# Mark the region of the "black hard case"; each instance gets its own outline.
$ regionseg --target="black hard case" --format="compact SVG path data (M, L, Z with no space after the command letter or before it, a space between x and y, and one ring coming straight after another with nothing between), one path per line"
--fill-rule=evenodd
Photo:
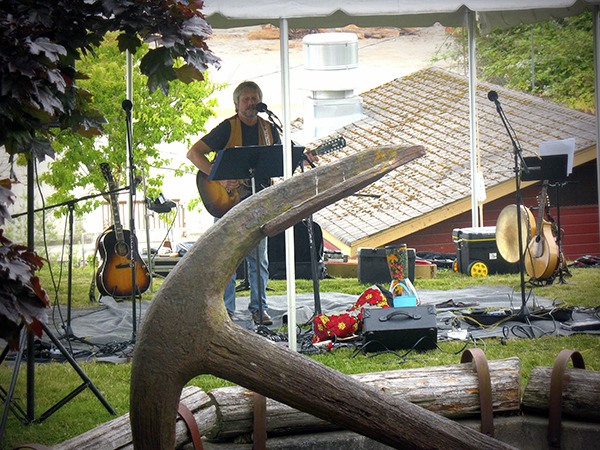
M368 351L378 351L402 349L414 349L422 351L436 348L437 342L437 331L435 306L424 306L393 308L379 308L365 309L363 317L363 350Z

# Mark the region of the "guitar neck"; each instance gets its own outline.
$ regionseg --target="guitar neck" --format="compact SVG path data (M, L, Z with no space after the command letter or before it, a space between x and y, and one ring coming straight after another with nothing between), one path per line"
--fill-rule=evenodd
M547 191L548 182L546 179L543 183L543 185L538 202L538 213L536 226L536 234L538 237L541 236L542 230L544 212L546 203Z
M118 242L124 241L124 236L123 227L120 220L120 216L118 202L116 194L112 193L110 195L110 200L113 218L115 234ZM112 188L111 186L111 190L115 190Z
M116 236L117 242L124 242L124 235L123 228L121 224L118 203L116 192L117 188L116 184L112 176L109 165L106 163L101 163L100 165L102 173L104 177L107 182L108 186L110 192L109 197L111 208L114 225L115 234Z
M314 156L316 156L324 154L343 148L346 144L344 137L341 136L328 140L317 147L316 149L311 150L307 151Z

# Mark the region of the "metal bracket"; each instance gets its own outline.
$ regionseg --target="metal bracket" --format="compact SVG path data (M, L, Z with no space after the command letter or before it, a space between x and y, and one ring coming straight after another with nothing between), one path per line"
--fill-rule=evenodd
M464 351L461 357L461 363L465 363L474 361L477 373L479 390L481 419L481 432L489 436L494 437L493 408L491 382L489 368L484 352L478 348L472 348Z
M578 351L566 350L562 350L558 355L556 359L552 370L551 379L549 405L548 443L549 448L561 449L561 426L562 406L563 384L567 364L570 358L573 363L573 368L585 369L585 364L582 356Z
M201 435L198 426L194 417L192 413L186 405L180 402L178 406L178 414L182 419L186 425L190 433L194 450L203 450L203 444L202 446Z

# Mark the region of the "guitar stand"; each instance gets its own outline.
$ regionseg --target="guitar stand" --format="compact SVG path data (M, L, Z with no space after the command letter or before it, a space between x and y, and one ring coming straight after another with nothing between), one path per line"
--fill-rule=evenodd
M558 284L568 284L564 277L571 277L572 275L565 263L562 244L562 232L560 214L560 188L564 187L568 183L567 181L557 182L549 184L555 188L556 207L557 214L557 218L556 227L557 225L556 241L559 251L559 263L557 271L559 282L558 280Z
M529 165L530 169L529 173L523 175L522 179L528 181L542 180L549 186L555 187L557 218L556 224L550 216L551 225L556 226L554 239L558 247L558 264L556 270L547 280L531 279L530 284L538 286L550 285L557 276L559 279L559 284L566 284L565 277L571 275L564 263L564 258L562 246L562 233L560 217L560 203L559 192L561 187L568 183L567 178L568 157L567 154L557 154L540 157L528 157L524 158L525 162Z
M240 282L236 287L236 292L240 292L241 291L250 289L249 279L248 274L248 266L245 257L242 263L243 265L244 279L240 281Z

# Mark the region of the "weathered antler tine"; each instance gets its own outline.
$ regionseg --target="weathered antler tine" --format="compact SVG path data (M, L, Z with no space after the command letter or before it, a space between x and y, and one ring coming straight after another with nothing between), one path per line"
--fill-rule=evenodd
M422 149L389 147L369 150L337 162L309 171L253 196L232 210L198 240L173 270L155 296L138 336L132 366L130 414L134 444L137 449L171 449L174 444L175 417L180 394L185 383L198 374L211 373L303 411L328 420L392 446L423 448L507 448L501 443L407 402L385 394L234 325L227 316L222 297L226 282L241 260L262 238L261 225L270 223L273 231L298 221L320 206L373 181L406 161L403 157L407 152L414 152L413 158L420 154ZM339 190L340 183L347 184L345 193ZM289 216L278 223L277 218L283 215Z

